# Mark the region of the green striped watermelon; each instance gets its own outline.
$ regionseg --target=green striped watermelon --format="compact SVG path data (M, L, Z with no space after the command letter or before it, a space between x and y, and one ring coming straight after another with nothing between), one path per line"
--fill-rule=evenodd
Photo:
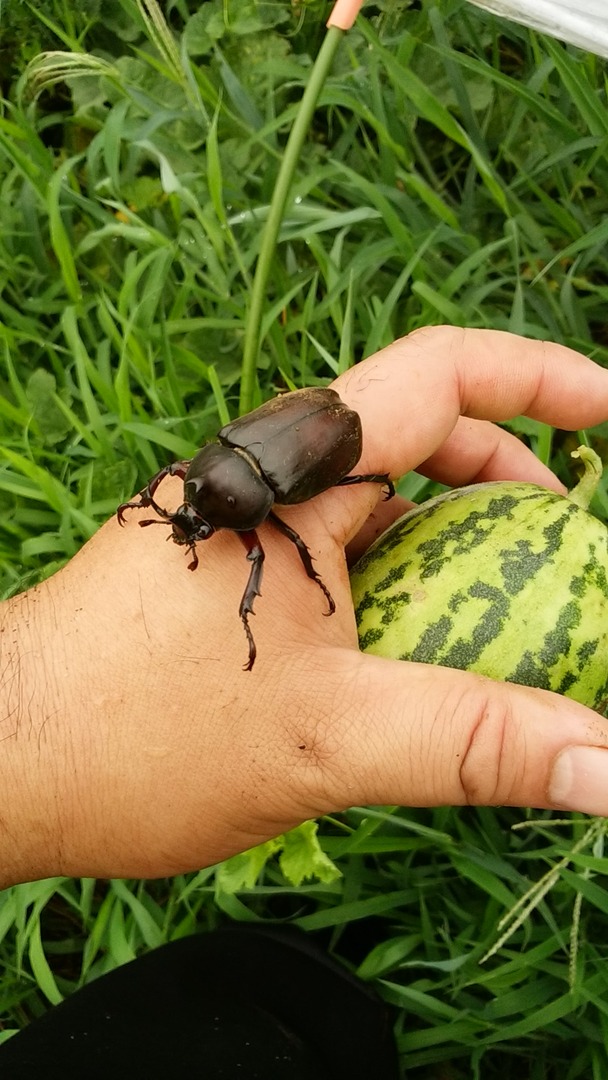
M503 680L556 691L599 710L608 698L608 530L585 509L601 475L601 462L594 452L583 446L575 454L583 459L586 473L568 498L527 483L507 481L480 484L449 492L415 508L388 529L352 570L351 581L360 645L364 651L381 656L465 669Z

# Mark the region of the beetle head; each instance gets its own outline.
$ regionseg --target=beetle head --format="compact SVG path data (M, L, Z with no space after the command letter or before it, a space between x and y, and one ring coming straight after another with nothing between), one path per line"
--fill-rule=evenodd
M215 531L212 525L202 518L192 504L184 502L170 517L170 521L173 531L172 539L179 545L191 545L196 541L208 539Z

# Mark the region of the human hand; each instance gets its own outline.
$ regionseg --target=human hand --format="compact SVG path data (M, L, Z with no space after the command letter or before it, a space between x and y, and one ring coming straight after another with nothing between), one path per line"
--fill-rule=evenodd
M307 543L338 607L332 618L323 618L324 601L287 540L265 525L260 531L267 554L263 587L252 622L259 654L253 672L242 671L247 649L237 609L249 568L236 535L221 532L199 547L200 568L189 574L183 549L165 542L167 530L137 529L138 511L133 511L124 530L112 519L58 575L3 606L3 771L0 792L4 884L56 874L154 877L210 864L316 816L356 804L507 804L608 813L608 723L594 713L557 695L441 668L389 661L359 653L344 548L357 555L400 508L395 500L382 504L376 484L328 491L311 502L279 511ZM356 471L401 475L414 468L451 486L494 479L521 479L563 491L561 484L522 444L494 423L523 413L566 429L592 425L608 418L608 373L569 349L496 332L441 327L416 332L342 375L334 387L363 420L364 450ZM158 498L167 507L181 502L182 483L167 479Z

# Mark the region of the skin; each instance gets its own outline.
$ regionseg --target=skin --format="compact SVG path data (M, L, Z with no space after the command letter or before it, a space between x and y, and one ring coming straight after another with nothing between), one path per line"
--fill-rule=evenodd
M245 673L246 643L237 611L248 568L238 537L222 532L199 547L200 568L189 574L183 549L166 541L168 530L136 526L150 511L132 511L124 529L111 519L59 574L4 605L0 613L1 703L0 865L3 885L55 875L159 877L208 865L314 817L357 804L504 804L608 813L608 723L588 709L547 692L493 682L467 673L383 660L358 653L345 554L356 556L403 507L397 499L383 504L376 484L330 491L281 515L303 535L338 606L334 616L323 619L324 597L303 572L292 545L266 525L259 531L267 553L263 589L252 623L259 652L255 669ZM570 349L496 332L442 327L417 331L346 373L333 385L363 419L364 453L356 471L401 475L413 468L453 486L491 479L527 480L563 492L560 482L517 440L493 423L524 414L569 430L596 424L608 418L608 373ZM169 478L159 490L161 504L172 508L181 501L182 484Z

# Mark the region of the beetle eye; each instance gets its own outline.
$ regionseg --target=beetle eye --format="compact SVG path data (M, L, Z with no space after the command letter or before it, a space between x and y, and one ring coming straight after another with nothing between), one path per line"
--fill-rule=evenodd
M230 495L228 495L226 500L229 506L234 507L236 504L236 500L234 496Z

